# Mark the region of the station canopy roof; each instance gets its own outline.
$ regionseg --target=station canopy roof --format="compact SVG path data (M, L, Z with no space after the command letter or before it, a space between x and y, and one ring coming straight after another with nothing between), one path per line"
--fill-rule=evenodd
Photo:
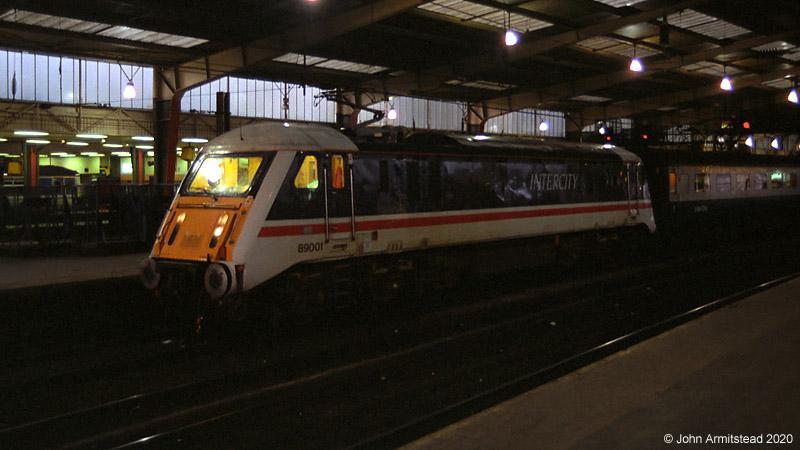
M800 2L789 0L732 1L728 0L298 0L165 1L91 0L18 0L0 4L0 48L153 66L169 89L185 88L210 77L230 75L305 84L382 99L394 95L469 102L478 116L533 107L564 112L574 124L625 117L642 118L655 123L696 123L733 117L759 117L761 122L769 121L775 129L797 130L797 107L785 99L796 81L800 56ZM519 42L511 48L502 43L507 28L519 34ZM634 73L628 68L632 57L640 58L645 70ZM722 76L732 77L733 92L725 92L719 87Z

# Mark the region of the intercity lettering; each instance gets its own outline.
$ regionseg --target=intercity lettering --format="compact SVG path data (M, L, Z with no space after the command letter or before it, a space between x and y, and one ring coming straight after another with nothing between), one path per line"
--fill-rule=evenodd
M535 173L531 175L530 190L545 191L562 190L574 190L577 186L579 174L563 173Z

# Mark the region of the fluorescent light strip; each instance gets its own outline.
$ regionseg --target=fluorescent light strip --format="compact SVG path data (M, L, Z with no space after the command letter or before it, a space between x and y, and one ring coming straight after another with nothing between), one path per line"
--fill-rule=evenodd
M47 132L38 131L30 130L16 130L15 132L14 130L14 135L21 136L47 136L50 134Z

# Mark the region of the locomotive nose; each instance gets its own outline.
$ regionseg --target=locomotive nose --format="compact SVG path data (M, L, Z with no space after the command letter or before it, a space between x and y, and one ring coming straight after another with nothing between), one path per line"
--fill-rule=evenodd
M207 292L212 299L216 299L225 295L229 292L232 284L232 280L231 273L228 267L224 265L214 263L216 264L210 264L206 269L204 275L204 286Z

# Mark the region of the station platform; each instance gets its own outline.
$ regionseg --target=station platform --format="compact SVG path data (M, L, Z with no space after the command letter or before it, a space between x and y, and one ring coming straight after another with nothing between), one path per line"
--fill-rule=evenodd
M797 448L800 443L800 277L703 316L553 381L404 446L403 450L452 449L594 449L715 448Z
M148 253L132 253L128 254L101 256L66 256L44 257L10 257L0 256L0 292L19 289L34 288L109 279L132 277L138 276L140 262L147 258Z

